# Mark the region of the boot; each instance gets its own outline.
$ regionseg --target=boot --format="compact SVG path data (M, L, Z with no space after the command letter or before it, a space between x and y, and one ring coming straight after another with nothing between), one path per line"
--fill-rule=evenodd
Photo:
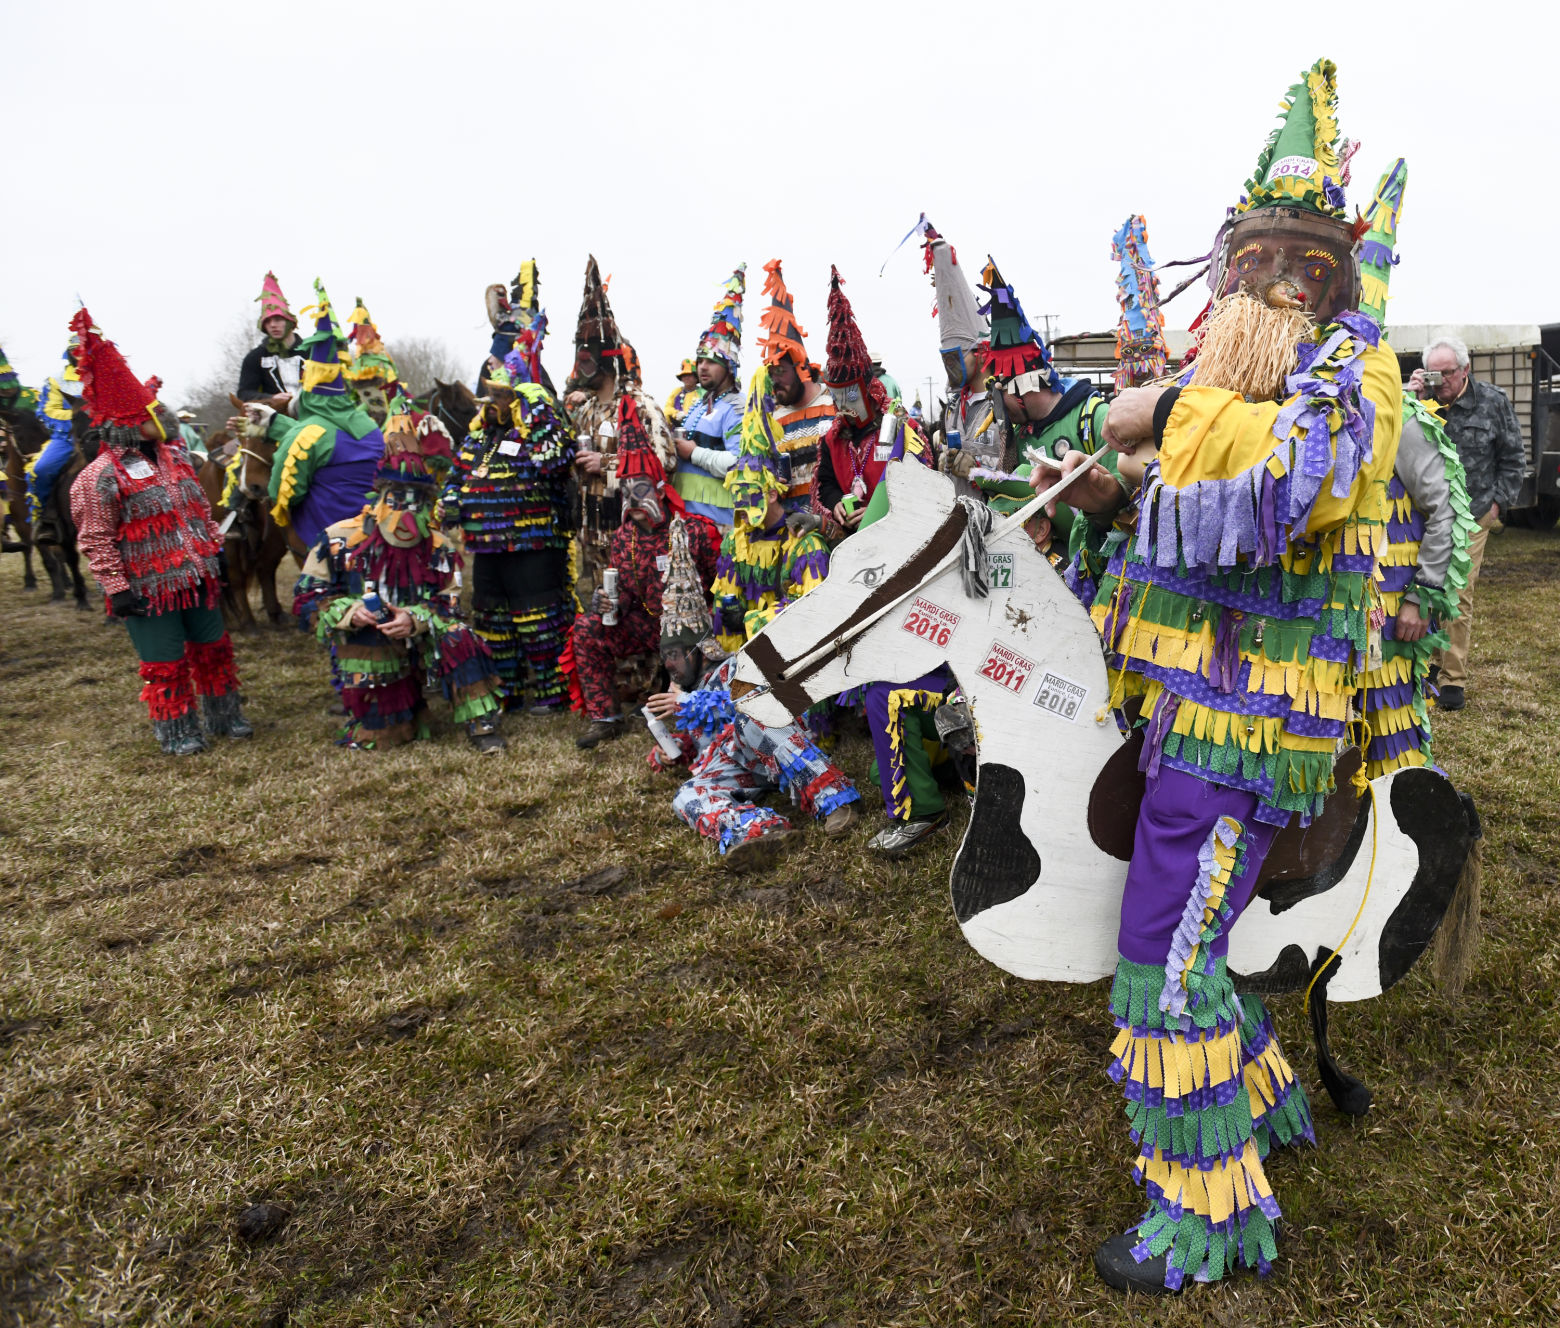
M206 733L212 736L226 736L233 739L245 739L253 736L253 726L242 713L240 696L236 691L217 696L201 696L200 701L202 722Z
M1111 1237L1097 1249L1094 1258L1097 1273L1106 1284L1118 1290L1135 1292L1148 1295L1166 1295L1175 1293L1165 1285L1167 1257L1162 1254L1139 1263L1131 1253L1139 1239L1133 1231Z
M205 751L206 746L196 712L190 709L172 718L152 721L153 730L164 753L179 756L189 756Z
M576 748L583 750L591 750L604 741L612 741L619 737L623 728L617 719L593 719L585 732L576 738Z
M468 738L474 749L480 753L486 754L504 750L506 746L497 721L493 715L484 715L468 722L467 727Z

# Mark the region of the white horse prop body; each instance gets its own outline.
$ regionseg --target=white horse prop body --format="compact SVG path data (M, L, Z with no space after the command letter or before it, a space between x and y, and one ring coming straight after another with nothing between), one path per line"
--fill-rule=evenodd
M969 516L948 479L919 465L889 465L890 514L837 546L827 580L791 606L744 648L733 683L738 706L764 724L781 724L819 700L864 683L909 681L946 662L965 693L977 724L978 778L975 807L951 874L952 903L966 938L984 957L1020 977L1086 983L1112 974L1130 834L1142 788L1135 753L1111 715L1101 641L1084 609L1014 521L991 532L984 551L999 586L982 599L967 592L963 569ZM1359 758L1351 751L1329 812L1307 831L1287 829L1276 842L1260 886L1230 934L1229 965L1251 991L1298 990L1349 933L1337 963L1327 965L1322 989L1334 1001L1377 996L1406 972L1430 940L1452 896L1472 839L1459 797L1445 776L1427 769L1403 770L1374 781L1374 799L1359 800L1343 777Z

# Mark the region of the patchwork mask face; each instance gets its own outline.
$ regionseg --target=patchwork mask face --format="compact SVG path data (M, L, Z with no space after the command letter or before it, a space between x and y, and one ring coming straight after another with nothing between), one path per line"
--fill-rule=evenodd
M1274 207L1243 215L1232 227L1227 244L1221 296L1244 290L1272 307L1301 309L1321 325L1333 320L1337 314L1358 306L1359 281L1350 228L1346 224L1285 208Z

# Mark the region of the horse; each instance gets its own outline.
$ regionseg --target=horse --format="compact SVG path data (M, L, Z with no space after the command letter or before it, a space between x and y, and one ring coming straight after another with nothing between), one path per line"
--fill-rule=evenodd
M266 438L234 437L225 428L217 431L210 440L208 457L196 473L218 525L232 517L223 533L228 575L222 591L222 613L229 629L251 632L258 628L249 597L251 581L258 581L264 610L271 625L284 625L289 617L280 605L276 589L276 574L289 549L285 533L271 518L268 493L276 445Z
M1114 719L1100 637L1083 607L1012 519L980 539L986 511L973 500L957 498L951 480L924 467L895 463L888 466L889 514L835 547L828 577L743 647L732 683L735 704L762 724L780 725L820 701L867 682L910 680L946 663L967 697L976 726L978 770L974 808L951 872L952 907L966 938L983 957L1025 979L1089 983L1112 975L1125 872L1143 788L1134 745ZM1326 1045L1326 1002L1373 999L1399 980L1429 945L1459 886L1478 831L1475 815L1445 776L1429 768L1403 769L1372 781L1368 798L1353 792L1358 749L1349 749L1338 765L1338 790L1308 829L1292 825L1277 837L1251 901L1230 932L1228 966L1238 988L1270 994L1307 988L1324 1084L1343 1110L1359 1115L1369 1104L1369 1090L1337 1068ZM967 563L974 575L1000 584L981 598L964 576Z
M24 589L37 589L37 582L32 570L31 551L37 549L51 583L50 602L63 602L69 586L77 609L88 609L86 586L80 567L75 524L70 512L69 491L76 477L97 450L87 413L77 406L71 418L75 452L64 470L60 473L36 522L32 519L26 491L26 470L28 463L49 440L48 431L36 417L25 412L0 411L0 426L4 432L8 515L18 537L13 546L25 554Z
M24 559L24 590L36 590L38 585L32 559L34 540L26 493L26 464L48 441L48 432L34 414L28 411L0 407L0 439L3 443L7 510L7 519L16 537L0 545L4 552L20 551Z
M456 448L464 440L479 409L475 395L463 382L447 383L435 378L435 386L428 396L426 410L440 420L449 432Z

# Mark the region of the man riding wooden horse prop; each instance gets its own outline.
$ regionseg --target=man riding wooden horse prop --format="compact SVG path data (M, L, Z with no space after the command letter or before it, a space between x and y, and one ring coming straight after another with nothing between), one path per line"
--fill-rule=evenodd
M1402 413L1398 363L1380 334L1404 173L1401 161L1383 179L1367 218L1349 221L1336 127L1334 65L1320 60L1291 90L1284 115L1215 250L1213 297L1195 363L1175 385L1128 389L1110 405L1106 442L1122 451L1148 440L1158 449L1135 499L1081 453L1064 459L1064 478L1001 523L942 477L908 465L889 468L890 515L837 547L828 579L745 647L731 691L744 711L772 725L859 681L915 676L946 660L969 699L980 741L977 804L951 876L955 909L967 938L992 961L1025 977L1090 982L1112 973L1112 1077L1123 1085L1148 1212L1095 1253L1098 1272L1112 1286L1157 1292L1271 1263L1279 1210L1262 1168L1270 1148L1313 1138L1310 1110L1259 998L1235 986L1365 999L1393 984L1429 943L1470 863L1477 827L1447 778L1432 767L1398 769L1356 790L1359 688L1380 643L1373 588ZM1100 574L1089 614L1020 534L1024 519L1066 487L1068 504L1086 515ZM1363 1086L1340 1077L1325 1051L1325 998L1314 1003L1325 1083L1347 1111L1369 1105ZM986 551L1013 553L1012 589L988 589Z

